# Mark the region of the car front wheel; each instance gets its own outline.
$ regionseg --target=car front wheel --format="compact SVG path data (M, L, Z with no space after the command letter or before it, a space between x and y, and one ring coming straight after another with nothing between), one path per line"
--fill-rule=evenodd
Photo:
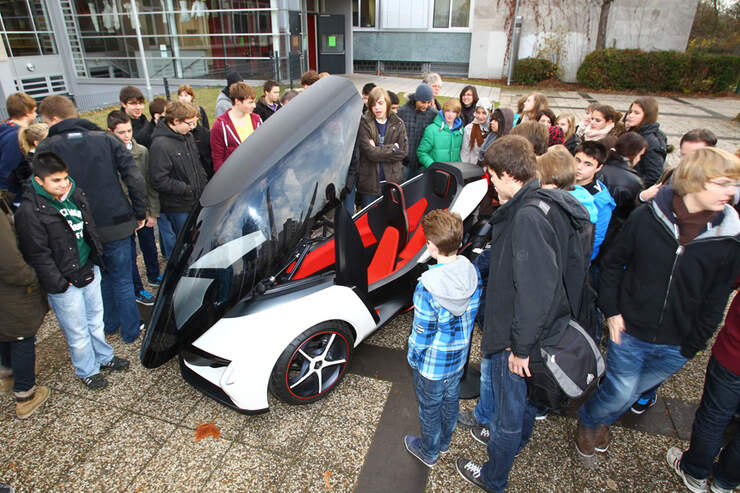
M339 383L350 363L354 343L350 329L346 324L336 321L327 321L309 328L291 342L282 353L273 369L270 380L270 391L284 402L291 404L305 404L321 399Z

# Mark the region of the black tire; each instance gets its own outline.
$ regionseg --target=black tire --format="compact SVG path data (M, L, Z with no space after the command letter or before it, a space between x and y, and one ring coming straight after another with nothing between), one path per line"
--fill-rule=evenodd
M289 404L307 404L325 397L342 379L351 362L354 342L350 328L347 324L339 321L326 321L318 324L306 330L291 342L282 353L274 367L270 378L269 389L276 397Z

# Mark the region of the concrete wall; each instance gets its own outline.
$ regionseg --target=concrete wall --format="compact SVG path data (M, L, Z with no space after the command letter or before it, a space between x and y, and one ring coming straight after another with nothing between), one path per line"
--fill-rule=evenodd
M561 63L566 81L575 81L577 70L586 55L594 50L601 7L591 0L520 0L519 15L524 18L518 53L518 59L536 55L538 43L555 33L563 40L565 59ZM607 27L606 47L637 48L647 50L685 50L698 0L614 0L610 9ZM490 0L476 2L471 36L469 76L479 78L503 78L508 74L507 44L511 28L505 23L514 10L508 6L514 0Z
M405 61L422 62L466 63L470 59L471 34L462 32L413 32L391 31L355 31L353 43L355 60Z

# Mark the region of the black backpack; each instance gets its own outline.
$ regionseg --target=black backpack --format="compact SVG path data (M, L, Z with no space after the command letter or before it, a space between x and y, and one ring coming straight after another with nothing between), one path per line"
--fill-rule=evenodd
M563 272L563 281L571 309L571 319L556 344L541 346L539 340L536 344L529 365L531 376L526 379L528 399L534 404L552 409L559 409L566 406L569 399L581 397L597 384L605 371L605 363L600 351L591 334L587 333L580 323L581 318L592 318L593 308L595 304L595 293L588 283L585 274L582 289L567 289L565 266ZM580 239L580 251L586 250L583 268L587 267L593 242L593 225L589 222L590 227L577 232ZM536 199L532 201L543 213L554 228L550 212L554 206L541 199ZM578 249L578 242L569 242L569 247ZM570 298L573 290L578 300Z

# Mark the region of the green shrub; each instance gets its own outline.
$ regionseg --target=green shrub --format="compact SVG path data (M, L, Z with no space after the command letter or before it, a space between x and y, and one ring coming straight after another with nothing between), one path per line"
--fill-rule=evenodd
M654 51L605 49L595 51L586 56L577 73L577 80L585 86L594 89L633 90L642 90L650 92L665 91L704 92L719 92L734 89L740 76L740 56L709 54L692 51L685 53L674 51Z
M558 77L559 67L549 60L541 58L525 58L517 61L514 67L513 82L525 85L534 85L542 81L550 79L554 79Z

